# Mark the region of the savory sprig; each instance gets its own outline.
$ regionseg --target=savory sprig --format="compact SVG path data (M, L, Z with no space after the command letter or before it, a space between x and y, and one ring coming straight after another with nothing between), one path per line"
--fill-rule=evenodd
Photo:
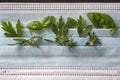
M55 20L54 16L48 16L44 18L41 22L39 21L33 21L27 24L27 28L31 31L33 32L37 32L45 28L49 28L49 27L53 25L51 24L53 24Z
M5 31L4 34L6 37L22 37L22 31L23 27L20 20L18 19L17 23L16 24L16 31L12 25L12 23L10 21L6 22L7 21L2 21L2 29Z
M75 43L72 38L69 38L68 33L68 29L69 29L65 22L64 21L62 17L63 16L61 16L58 21L57 23L53 24L52 29L53 32L56 36L55 41L58 45L62 45L63 46L67 45L71 47L76 45L76 41Z
M94 33L88 33L89 37L89 39L86 43L86 46L95 46L99 44L101 44L101 42L97 35L93 32Z
M118 28L118 26L116 26L112 18L110 18L112 17L108 15L103 13L93 12L89 12L91 13L87 13L87 15L88 17L96 28L106 28L110 29L110 34L114 33Z
M32 36L28 39L22 38L18 38L12 39L18 42L14 44L8 44L11 45L15 45L26 46L27 45L34 46L39 48L39 40L42 40L42 37L40 36Z

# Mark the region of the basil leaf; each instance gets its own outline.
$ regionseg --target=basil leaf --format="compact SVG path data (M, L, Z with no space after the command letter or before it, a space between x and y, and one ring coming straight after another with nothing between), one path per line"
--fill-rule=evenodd
M95 12L90 12L92 13L87 13L87 15L88 17L96 28L108 28L106 29L112 28L112 30L110 30L110 32L111 34L115 32L118 28L115 24L112 18L110 17L112 16L107 15L107 14Z
M27 27L28 29L34 32L37 32L43 29L43 28L40 22L38 21L33 21L29 23L28 22Z
M76 28L77 26L77 21L75 19L68 17L67 20L66 25L70 28Z
M48 16L44 18L41 22L41 23L44 28L48 28L49 27L53 24L55 20L54 16Z

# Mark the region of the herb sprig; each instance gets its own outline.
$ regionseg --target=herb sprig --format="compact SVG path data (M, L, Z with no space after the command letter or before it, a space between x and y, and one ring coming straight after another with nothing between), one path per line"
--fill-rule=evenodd
M28 39L22 38L14 38L13 40L17 41L17 43L13 44L8 44L11 45L16 45L25 46L29 45L32 46L40 48L39 47L39 40L42 40L42 37L40 36L32 36Z
M56 35L55 42L59 45L72 47L76 45L76 41L75 43L72 38L69 38L68 34L69 30L68 32L69 28L64 21L62 17L63 16L61 16L58 21L58 22L53 24L52 29L53 33Z
M86 22L82 17L81 15L78 20L78 24L77 31L79 35L79 37L84 37L82 36L88 35L89 39L85 44L87 46L96 46L97 44L101 44L100 40L96 34L93 32L92 34L92 25L90 25L86 26Z

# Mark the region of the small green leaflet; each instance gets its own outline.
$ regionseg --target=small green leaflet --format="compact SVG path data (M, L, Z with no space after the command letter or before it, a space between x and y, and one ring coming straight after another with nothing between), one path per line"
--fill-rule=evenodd
M114 33L118 28L118 26L116 26L112 18L110 18L112 17L108 15L103 13L93 12L89 12L91 13L87 13L87 15L88 17L96 28L105 28L110 29L110 34Z
M44 18L41 22L39 21L31 21L31 22L27 24L27 28L31 31L33 32L37 32L45 28L48 28L52 26L55 20L54 16L48 16Z
M78 32L79 37L81 37L87 34L92 31L92 25L88 25L86 28L86 22L82 17L81 15L78 20L77 32Z
M18 20L16 25L17 31L17 35L18 37L22 37L22 28L23 28L19 19Z
M18 19L17 23L16 24L16 28L17 30L14 29L10 21L6 22L7 21L2 21L2 29L5 31L4 34L6 37L22 37L22 31L23 27L20 20Z

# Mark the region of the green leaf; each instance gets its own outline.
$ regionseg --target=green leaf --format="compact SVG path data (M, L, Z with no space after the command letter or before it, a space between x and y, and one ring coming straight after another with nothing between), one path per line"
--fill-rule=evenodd
M85 29L86 22L82 17L81 15L78 20L78 25L77 30L78 34L80 37L83 36L84 32L83 34L84 27Z
M111 34L115 32L118 28L115 24L111 16L107 15L107 14L95 12L90 12L92 13L87 13L87 15L88 17L96 28L108 28L106 29L112 28L110 31Z
M56 25L57 25L58 29L58 33L60 33L57 35L66 36L68 35L68 25L67 27L62 17L61 15L60 17Z
M8 33L14 37L15 35L16 37L16 33L13 28L10 22L6 23L8 22L2 21L2 28L5 32L6 30L6 33ZM9 37L9 36L8 35L8 37Z
M102 27L101 24L105 22L100 22L105 20L103 19L102 19L99 13L87 13L87 15L88 17L96 28L101 28Z
M12 40L19 41L26 41L26 39L20 38L15 38Z
M57 23L59 28L60 29L64 28L65 24L64 20L63 19L61 15Z
M47 28L51 26L55 21L55 20L54 16L48 16L44 18L41 22L42 26L45 28Z
M43 39L48 42L54 43L54 41L47 39Z
M69 17L68 16L67 21L66 23L69 28L76 28L77 26L77 21L74 19Z
M78 25L78 27L84 28L85 24L86 26L86 21L84 20L82 16L80 16L78 20L79 27Z
M82 35L85 35L91 32L92 30L92 25L88 25L82 33Z
M30 31L37 32L43 29L43 28L40 22L38 21L33 21L29 23L28 22L27 27Z
M16 25L17 31L15 31L10 21L8 21L8 23L4 21L2 21L2 29L5 31L4 34L6 37L21 37L22 35L22 27L20 21L21 20L18 20Z
M16 26L17 32L17 36L20 37L22 36L22 29L23 27L20 20L18 19Z
M6 33L3 34L7 37L18 37L16 35L9 33L4 32Z
M57 36L58 32L58 28L57 25L53 24L52 29L52 30Z
M113 28L111 28L109 33L111 34L115 32L115 29Z

